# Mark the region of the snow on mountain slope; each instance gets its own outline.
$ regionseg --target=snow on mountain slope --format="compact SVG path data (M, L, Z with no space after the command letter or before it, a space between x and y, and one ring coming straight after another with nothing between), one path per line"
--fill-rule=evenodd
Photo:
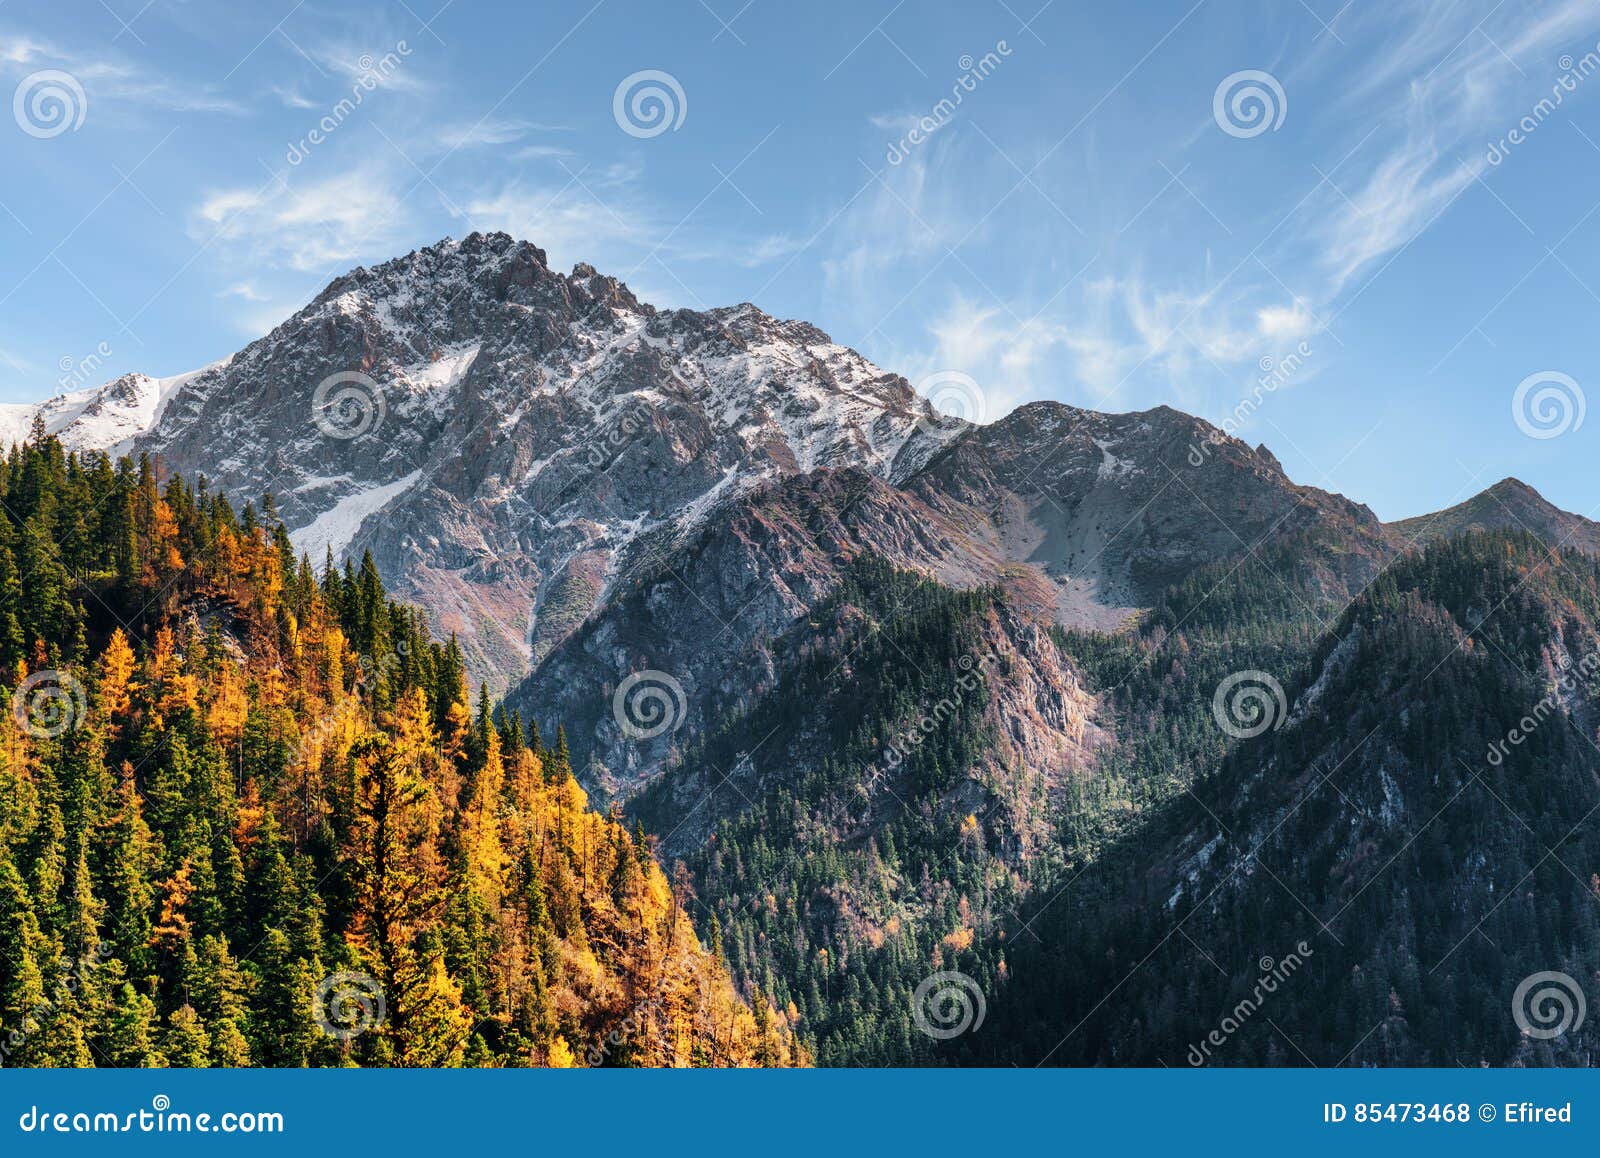
M320 565L328 552L340 559L366 519L382 510L386 505L416 482L421 474L420 470L414 472L392 483L352 491L318 516L310 523L291 532L290 538L297 551L309 557Z
M26 440L36 416L43 417L47 431L59 437L68 450L103 450L114 456L128 451L134 438L155 426L166 401L200 375L227 364L227 359L200 370L160 379L133 372L101 385L67 392L38 403L0 405L0 447Z

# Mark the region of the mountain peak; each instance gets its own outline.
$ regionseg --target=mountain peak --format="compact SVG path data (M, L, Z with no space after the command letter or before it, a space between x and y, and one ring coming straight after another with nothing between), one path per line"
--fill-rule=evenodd
M1560 509L1546 499L1535 489L1518 478L1506 477L1462 502L1439 511L1387 524L1387 528L1408 544L1420 546L1473 531L1524 530L1555 546L1571 547L1592 554L1600 554L1600 525L1582 516Z
M1480 493L1479 497L1507 497L1514 496L1520 499L1529 499L1550 505L1536 489L1516 477L1507 476Z

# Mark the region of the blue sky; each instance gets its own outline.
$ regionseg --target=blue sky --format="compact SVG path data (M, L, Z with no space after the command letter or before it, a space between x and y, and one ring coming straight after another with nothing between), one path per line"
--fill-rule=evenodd
M225 4L175 0L12 0L0 7L0 89L14 97L0 152L0 400L33 400L57 391L63 369L108 348L97 382L129 369L170 376L232 352L303 304L337 273L474 229L505 229L542 245L558 268L588 260L659 305L700 307L752 300L771 313L807 319L914 382L955 370L979 383L985 419L1038 397L1117 412L1170 403L1269 444L1295 479L1343 491L1391 519L1446 505L1515 474L1566 508L1595 515L1600 415L1578 426L1575 402L1600 381L1600 8L1580 0L1537 3L1189 0L1113 5L1011 0L781 4L774 0L512 4L484 0ZM665 126L627 98L654 83L672 107ZM1550 390L1547 438L1526 408Z

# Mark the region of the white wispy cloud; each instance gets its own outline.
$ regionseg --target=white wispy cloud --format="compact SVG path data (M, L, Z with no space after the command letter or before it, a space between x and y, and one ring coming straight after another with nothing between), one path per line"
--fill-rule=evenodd
M311 64L325 77L331 75L346 84L397 92L420 93L432 90L417 58L417 46L397 25L374 20L331 31L324 31L316 38L303 41L301 50Z
M1471 0L1446 10L1423 0L1399 0L1391 5L1351 8L1332 35L1266 59L1289 93L1295 131L1320 149L1325 180L1300 201L1305 185L1248 232L1238 227L1252 200L1228 196L1239 142L1223 135L1208 114L1170 140L1141 140L1140 153L1162 156L1170 181L1134 216L1124 194L1108 206L1095 204L1108 178L1127 175L1124 149L1114 169L1097 153L1091 124L1065 149L1047 135L1036 146L1054 154L1047 169L1019 182L1029 163L1020 145L975 138L971 124L922 143L903 164L887 167L839 212L823 263L829 294L848 302L863 341L907 345L905 320L924 315L925 346L889 351L906 366L959 369L993 385L993 398L1005 402L1043 396L1081 397L1088 405L1116 406L1124 386L1154 378L1164 396L1204 411L1209 392L1253 378L1259 359L1280 356L1321 332L1326 321L1487 175L1483 148L1551 89L1563 51L1581 57L1600 34L1592 0L1562 0L1530 7ZM1053 218L1043 197L1090 207L1080 233ZM1216 261L1180 223L1193 218L1221 250ZM867 117L872 129L893 133L906 117L894 110ZM1027 245L1009 225L1019 210L1028 214ZM1114 235L1092 221L1098 207L1116 222ZM1068 279L1092 254L1092 268L1074 283ZM1233 231L1210 210L1223 205Z
M1303 304L1297 302L1287 306L1277 305L1263 307L1257 311L1257 328L1261 335L1271 341L1284 342L1300 339L1313 332L1317 327L1317 322Z
M823 267L830 295L849 303L849 313L861 323L855 339L886 341L888 332L900 335L884 360L925 373L958 369L985 385L993 418L1028 398L1073 396L1088 405L1118 406L1117 391L1136 375L1165 376L1168 395L1200 404L1196 375L1243 378L1242 367L1303 333L1309 310L1261 273L1222 282L1210 265L1186 274L1163 253L1158 261L1127 245L1113 257L1100 251L1045 189L1019 189L1018 169L986 139L959 131L924 143L904 164L882 167L833 226ZM1025 239L1006 228L1025 197L1034 223ZM907 342L904 322L925 316L919 339ZM1055 190L1061 181L1042 176L1039 180Z
M442 128L438 135L440 143L450 149L482 147L497 147L515 143L534 133L571 131L565 126L544 124L521 119L490 115L473 123L450 125ZM530 151L541 146L527 146Z
M1561 69L1557 60L1563 51L1587 52L1600 28L1589 0L1567 0L1542 6L1465 4L1446 11L1416 0L1383 9L1352 12L1349 33L1366 47L1362 68L1352 71L1329 40L1306 72L1310 76L1349 78L1334 111L1366 133L1322 200L1323 215L1311 232L1324 249L1320 258L1329 280L1322 293L1329 300L1358 284L1427 229L1488 169L1485 145L1519 121L1531 100L1547 95Z
M19 35L0 35L0 65L7 74L18 74L47 67L67 72L81 84L97 117L118 109L151 108L179 112L241 114L247 107L209 83L191 82L166 72L158 73L131 61L106 54L59 45Z
M386 252L405 236L409 219L393 176L379 167L365 166L319 180L280 181L253 188L222 189L207 194L191 214L190 235L236 259L294 271L311 271L355 263L361 256Z
M461 215L472 228L503 231L530 240L546 250L554 264L562 267L580 261L621 263L647 243L650 235L631 204L588 192L574 182L560 188L513 181L470 197L460 205ZM591 191L596 187L585 181Z
M316 102L307 97L297 88L280 85L274 85L271 91L286 108L301 110L313 109L319 107Z
M551 160L576 156L575 151L565 147L542 144L530 144L519 147L511 152L510 159L514 161L535 160Z

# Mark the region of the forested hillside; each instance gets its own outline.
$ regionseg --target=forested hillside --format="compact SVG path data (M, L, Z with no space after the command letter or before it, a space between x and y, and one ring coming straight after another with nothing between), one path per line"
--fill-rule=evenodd
M773 993L824 1065L905 1064L932 1059L935 1042L916 1030L912 994L929 972L947 965L992 982L1005 965L986 943L993 924L1022 894L1027 866L1008 862L1001 849L1003 835L1017 836L1003 812L1043 810L1043 799L1023 799L1024 785L975 775L998 738L984 666L992 661L994 591L958 593L867 559L852 569L840 591L816 615L791 678L754 713L728 722L702 750L688 754L685 771L732 768L731 778L706 805L735 811L688 860L733 970L750 985ZM760 784L750 751L791 752L797 743L814 751L814 761L803 772L780 758L781 786L770 792ZM672 777L655 786L637 808L648 824L681 781Z
M158 481L152 463L67 454L37 426L32 439L0 460L0 659L11 710L0 717L0 1061L9 1066L599 1065L777 1065L801 1061L784 1017L759 992L742 1001L717 956L703 950L645 835L590 811L568 767L564 736L552 743L469 692L457 644L432 641L421 614L389 599L369 558L342 571L296 559L269 497L239 510L200 481Z
M1322 592L1329 547L1303 536L1242 563L1199 568L1128 633L1055 630L1013 641L1015 614L997 589L958 592L869 558L861 561L803 631L774 645L778 663L795 673L753 712L727 721L705 746L685 753L684 773L664 779L637 806L649 826L673 793L680 809L706 791L694 814L734 812L687 861L713 909L732 970L790 1011L820 1064L919 1064L1024 1059L1015 1030L983 1021L1063 998L1039 987L1036 958L1055 959L1063 950L1034 924L1066 887L1091 889L1106 858L1147 858L1147 820L1177 798L1230 750L1211 713L1212 688L1233 670L1256 668L1293 672L1308 659L1341 604ZM1078 757L1053 770L1018 757L1011 734L1037 724L1014 689L1038 686L1044 671L1079 691L1056 708L1078 714ZM1073 953L1094 954L1097 943L1066 928ZM759 770L776 762L789 774L775 790ZM1097 903L1120 909L1116 894L1100 894ZM1030 976L1016 974L1017 953L1030 963Z
M1600 752L1595 745L1600 666L1600 563L1578 552L1557 550L1521 531L1447 539L1397 561L1333 624L1304 664L1283 672L1290 711L1201 770L1188 792L1155 809L1083 876L1033 907L1034 939L1015 947L1007 1001L992 1012L986 1034L951 1044L980 1060L1054 1064L1357 1065L1594 1064L1595 1039L1582 1014L1582 989L1592 990L1600 944ZM1248 625L1244 606L1217 611Z

